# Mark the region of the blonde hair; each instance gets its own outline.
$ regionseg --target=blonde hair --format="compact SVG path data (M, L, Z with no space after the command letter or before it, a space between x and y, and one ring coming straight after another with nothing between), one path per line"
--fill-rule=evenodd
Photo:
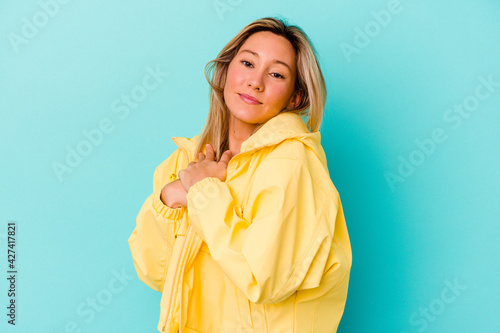
M302 94L300 103L292 110L284 110L280 112L293 112L306 117L308 130L315 133L320 127L326 101L326 86L316 55L314 47L305 33L299 26L289 25L281 19L266 17L257 20L247 25L221 50L216 59L209 61L205 67L205 76L210 86L210 107L207 119L199 137L198 143L195 149L193 157L196 161L198 153L202 152L206 144L211 144L215 152L215 160L219 161L224 151L229 149L229 141L228 137L229 127L229 111L224 101L224 88L229 65L249 36L257 32L268 31L285 38L291 43L296 52L297 74L294 91ZM211 75L211 81L207 76L207 66ZM264 124L255 128L254 133Z

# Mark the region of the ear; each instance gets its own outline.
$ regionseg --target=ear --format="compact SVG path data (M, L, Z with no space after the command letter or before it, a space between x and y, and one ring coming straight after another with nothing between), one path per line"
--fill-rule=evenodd
M300 105L303 95L303 91L301 90L295 90L291 97L289 102L287 106L286 107L287 110L292 110L298 107L298 105Z

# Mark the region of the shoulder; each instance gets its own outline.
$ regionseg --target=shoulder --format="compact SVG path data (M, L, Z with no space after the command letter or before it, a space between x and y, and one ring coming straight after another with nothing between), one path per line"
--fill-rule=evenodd
M289 138L272 147L269 147L269 151L261 161L261 166L265 173L275 170L281 170L282 176L289 177L292 182L294 179L298 180L297 176L300 174L303 176L307 175L314 187L332 199L336 201L339 195L330 177L329 171L325 159L321 157L324 153L322 147L311 145L298 138Z
M308 157L306 151L307 147L299 140L295 138L288 138L272 146L268 147L265 160L274 159L292 159L296 160L300 162L306 162Z
M313 170L317 168L326 168L326 162L320 157L325 154L320 144L312 145L304 140L293 137L285 140L269 148L268 153L263 161L275 159L282 160L294 160L302 164L307 168Z

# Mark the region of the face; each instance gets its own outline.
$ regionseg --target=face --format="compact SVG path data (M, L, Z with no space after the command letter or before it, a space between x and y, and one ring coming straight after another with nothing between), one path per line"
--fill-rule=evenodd
M285 108L290 109L299 104L298 96L294 92L296 76L296 55L292 45L287 39L267 31L253 33L240 48L237 54L229 64L224 92L224 99L230 113L230 120L240 128L245 127L251 129L272 118Z

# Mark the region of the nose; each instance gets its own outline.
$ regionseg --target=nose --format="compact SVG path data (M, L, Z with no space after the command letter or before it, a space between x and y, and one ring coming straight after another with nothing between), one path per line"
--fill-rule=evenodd
M248 81L247 85L253 89L260 91L263 91L264 87L263 76L264 74L259 71L255 70L252 74L249 74Z

